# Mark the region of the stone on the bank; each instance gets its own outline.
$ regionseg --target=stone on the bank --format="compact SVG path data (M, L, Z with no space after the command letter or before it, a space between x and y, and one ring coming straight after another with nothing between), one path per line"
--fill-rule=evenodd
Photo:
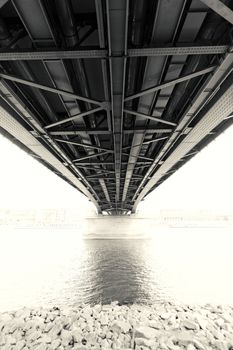
M22 350L26 345L26 344L25 340L20 340L20 342L19 340L14 348L14 350Z
M153 340L144 338L136 338L135 340L135 344L139 346L144 346L149 347L153 344Z
M166 320L170 318L171 314L168 312L163 312L165 313L161 313L160 316L161 319Z
M110 345L108 341L106 340L108 339L103 339L101 342L101 347L104 349L109 349L110 347Z
M225 313L222 315L221 316L224 320L224 321L232 324L233 322L233 320L232 316L227 313Z
M96 334L93 332L89 332L91 333L88 333L85 337L88 346L93 345L93 346L95 345L97 340L96 338Z
M206 320L201 316L196 316L196 319L200 327L204 330L205 330L208 324L208 321Z
M217 341L215 342L215 346L216 346L218 350L227 350L229 349L228 342L226 341Z
M218 327L222 327L224 324L224 320L221 318L220 318L215 321L215 322Z
M47 323L44 329L44 332L47 333L51 330L54 326L52 322L48 322L50 323Z
M62 326L57 324L55 324L50 330L48 333L48 334L51 338L56 337L57 337L57 335L61 333L62 329Z
M158 333L158 331L151 327L143 326L137 326L139 327L135 327L135 338L145 338L149 339L157 337Z
M37 331L33 331L32 333L27 336L27 341L32 342L40 338L41 336L41 332Z
M111 329L114 332L121 333L121 332L125 333L129 332L129 331L131 328L131 324L129 322L125 321L116 321L112 324Z
M3 347L1 347L1 350L11 350L11 345L3 345Z
M99 321L101 324L101 325L105 326L103 325L108 325L109 321L108 317L106 316L108 315L101 315Z
M196 347L192 344L188 344L187 349L188 350L196 350Z
M62 343L62 345L66 347L66 346L70 345L69 344L72 340L73 339L72 334L70 331L63 329L60 336Z
M4 336L4 334L0 334L0 346L2 346L6 344L5 334Z
M56 339L54 340L53 340L50 346L50 348L51 350L55 350L58 349L59 345L60 347L61 341L60 339Z
M194 344L197 349L202 350L206 350L206 346L203 345L199 340L194 338L193 341Z
M196 323L192 322L193 321L186 320L185 322L184 320L182 324L186 329L191 330L196 330L198 328Z
M166 346L167 346L169 350L180 350L180 347L174 344L171 339L168 339L166 342Z
M158 321L152 321L154 320L148 322L148 326L153 328L159 330L163 328L162 323Z
M6 344L15 345L16 343L16 339L11 335L6 335L5 341L6 339Z
M0 332L2 332L2 330L3 330L5 326L5 322L0 320Z
M192 334L188 331L183 331L185 332L176 332L174 333L172 338L181 345L185 346L190 343L193 343L194 335Z
M52 340L50 339L52 338L46 335L44 335L40 338L40 342L46 344L51 344Z
M73 329L71 332L72 336L74 340L74 342L79 343L77 342L81 341L82 337L82 333L80 329L76 328L78 329Z

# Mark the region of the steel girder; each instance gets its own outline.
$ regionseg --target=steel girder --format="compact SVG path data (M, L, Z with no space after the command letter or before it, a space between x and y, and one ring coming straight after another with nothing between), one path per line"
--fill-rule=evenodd
M107 59L109 58L107 50L103 49L93 49L89 49L77 50L54 50L50 51L28 50L0 50L0 61L18 61L22 60L29 61L43 60L76 59ZM193 46L189 45L191 46L159 47L138 48L132 49L128 49L126 55L128 58L133 57L143 57L164 56L168 56L197 55L202 55L223 54L232 51L233 47L230 45L201 45Z

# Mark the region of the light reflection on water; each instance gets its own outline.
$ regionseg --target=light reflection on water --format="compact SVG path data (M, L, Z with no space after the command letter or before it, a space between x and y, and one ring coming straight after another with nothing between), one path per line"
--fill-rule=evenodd
M183 302L200 303L212 302L217 303L233 303L233 284L232 280L233 264L233 256L232 252L233 234L232 230L206 229L173 229L168 231L164 230L156 232L152 240L83 240L76 231L50 230L21 230L0 232L0 310L9 310L24 306L74 305L81 302L91 303L117 300L122 303L129 302L154 302L162 300L175 300Z

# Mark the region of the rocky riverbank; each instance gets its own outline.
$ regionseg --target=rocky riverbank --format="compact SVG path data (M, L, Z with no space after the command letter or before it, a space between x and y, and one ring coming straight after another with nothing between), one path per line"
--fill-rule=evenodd
M0 313L0 350L7 350L62 350L71 349L75 350L96 349L110 349L163 350L177 350L181 349L194 350L216 349L221 350L233 350L233 308L229 306L184 306L167 303L157 304L153 306L137 305L119 305L115 302L109 305L81 306L75 308L53 308L47 309L43 308L31 309L26 308L13 312Z

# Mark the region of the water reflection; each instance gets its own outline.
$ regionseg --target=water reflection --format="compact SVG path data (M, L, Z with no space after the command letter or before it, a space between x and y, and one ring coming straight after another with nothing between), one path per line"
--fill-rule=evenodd
M201 230L174 230L156 232L152 240L83 240L76 231L26 231L4 232L0 233L0 310L14 309L26 305L30 306L45 305L74 305L81 302L93 303L117 300L122 303L133 302L155 302L163 299L199 303L213 302L220 303L233 303L233 285L231 278L233 267L233 256L231 252L233 236L231 231Z

